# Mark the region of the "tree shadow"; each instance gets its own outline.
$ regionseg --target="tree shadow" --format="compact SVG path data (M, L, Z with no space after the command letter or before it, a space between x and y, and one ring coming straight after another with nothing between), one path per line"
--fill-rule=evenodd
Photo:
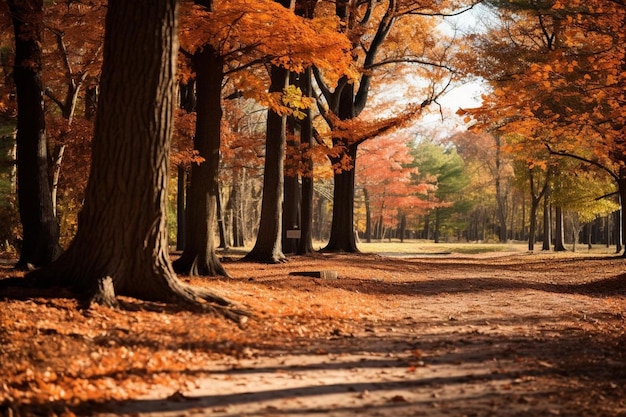
M64 401L0 405L0 415L58 415L68 410L78 415L93 415L99 413L138 415L142 413L183 413L204 410L222 415L252 416L257 415L316 415L350 413L357 415L391 415L412 410L410 415L439 415L461 416L471 412L481 416L491 409L486 404L511 407L510 412L494 413L499 416L518 415L546 415L546 401L563 415L588 415L581 411L601 404L615 408L625 393L626 366L622 352L618 354L618 347L607 345L605 341L592 338L583 331L564 332L558 337L539 337L535 335L515 335L461 334L451 330L448 334L429 334L408 342L403 335L387 335L384 349L362 350L377 340L374 336L360 338L360 344L350 340L336 340L334 359L319 354L319 360L306 364L297 357L311 353L305 350L289 352L293 362L275 361L269 366L251 361L248 366L225 368L207 367L201 370L184 372L185 376L217 381L225 378L240 382L238 390L224 394L212 394L210 388L194 393L175 392L167 398L96 402ZM380 372L367 380L357 378L322 383L307 374L315 371L357 373L361 370L390 370L404 370L402 377L393 378L389 372ZM127 372L140 376L146 376L153 372L167 373L180 371L134 369ZM284 376L293 376L282 380L282 384L263 385L263 379ZM424 362L415 369L416 358L412 351L416 346L427 354L419 360ZM342 397L334 402L314 402L318 397ZM328 339L310 340L312 345L329 345ZM222 414L238 407L247 407L235 414ZM439 372L443 368L450 370L457 366L463 368L457 372ZM432 393L449 393L440 400ZM368 396L379 395L375 401L368 401ZM543 387L537 381L553 381ZM166 348L173 350L181 347L174 344ZM440 403L441 410L432 408L435 403ZM524 413L513 404L523 405ZM103 378L111 375L97 375L93 378ZM196 346L201 350L211 346ZM244 384L252 376L252 383Z

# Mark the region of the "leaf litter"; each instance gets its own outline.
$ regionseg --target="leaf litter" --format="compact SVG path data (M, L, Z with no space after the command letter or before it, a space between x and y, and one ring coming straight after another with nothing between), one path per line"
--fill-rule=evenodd
M249 308L255 316L241 327L220 318L120 297L124 309L116 310L98 306L83 311L69 294L53 291L24 294L13 288L0 295L0 411L2 416L142 415L147 416L211 415L223 416L314 415L350 416L460 416L475 415L522 416L529 415L613 416L626 415L626 282L623 259L550 254L399 259L362 255L294 257L286 264L266 266L236 262L225 264L233 279L180 277L188 283L205 287ZM328 280L288 275L292 272L316 268L337 271L338 279ZM19 274L6 266L0 273L6 277Z

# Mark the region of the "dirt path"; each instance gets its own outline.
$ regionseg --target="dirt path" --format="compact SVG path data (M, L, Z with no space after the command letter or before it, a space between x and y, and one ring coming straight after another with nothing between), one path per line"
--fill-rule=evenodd
M126 389L126 394L111 399L104 395L84 401L54 400L52 409L85 415L173 416L626 416L626 280L620 276L626 266L624 259L546 255L513 255L396 259L368 256L343 256L320 258L297 258L281 266L262 266L238 263L227 264L234 280L211 281L211 286L258 312L259 319L251 321L244 329L235 329L222 322L205 322L188 312L147 312L116 313L103 309L84 323L88 326L108 324L106 339L70 358L59 355L58 361L71 362L97 351L96 345L119 356L121 346L140 355L142 346L150 346L142 367L117 364L117 370L102 370L88 378L92 384L105 373L125 388L134 373L137 390ZM340 278L330 281L288 275L321 268L337 270ZM6 301L18 322L21 301ZM54 301L43 314L52 314L69 301ZM203 330L211 326L220 341L209 341ZM42 365L58 373L59 362L46 359ZM36 395L28 401L40 408L47 404ZM151 369L148 362L163 355L162 364ZM63 320L52 318L49 328ZM47 333L64 336L59 329Z

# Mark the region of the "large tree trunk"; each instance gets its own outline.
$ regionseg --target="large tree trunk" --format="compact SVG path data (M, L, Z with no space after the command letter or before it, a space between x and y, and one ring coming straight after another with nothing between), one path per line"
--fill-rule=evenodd
M356 166L355 166L357 150L357 146L347 146L345 153L353 162L352 168L348 170L342 170L334 172L333 208L332 213L331 233L328 244L322 250L325 252L342 252L355 253L359 252L356 243L354 231L354 217L353 212L355 192L355 178ZM339 160L332 158L333 164L339 163Z
M41 78L42 62L41 40L43 25L43 0L8 0L13 21L15 37L15 53L14 76L17 98L17 171L18 197L20 217L23 229L23 239L20 257L16 267L22 269L47 265L58 257L61 252L59 244L59 227L54 211L50 184L45 126L43 91Z
M197 114L194 147L205 161L199 164L192 164L190 185L187 200L186 239L183 253L174 263L174 269L179 273L194 276L228 276L216 254L215 236L217 229L217 199L219 190L218 183L220 138L220 126L222 117L221 100L221 93L223 74L223 61L212 46L207 45L193 56L192 63L196 74Z
M245 260L266 263L277 263L285 261L285 256L282 251L281 244L283 189L285 148L286 117L280 115L269 109L267 121L265 166L260 220L256 243L253 248L244 258ZM281 92L286 87L288 79L288 71L280 67L272 66L270 73L271 81L270 92Z
M202 301L206 299L226 306L229 302L198 289L193 289L177 279L169 259L166 221L169 156L175 101L175 82L177 42L177 0L109 0L105 25L104 60L92 153L92 165L76 236L66 253L50 266L31 273L30 277L39 282L52 278L57 283L90 293L91 300L108 305L116 305L115 293L147 300L175 302L219 311L232 316L232 312Z

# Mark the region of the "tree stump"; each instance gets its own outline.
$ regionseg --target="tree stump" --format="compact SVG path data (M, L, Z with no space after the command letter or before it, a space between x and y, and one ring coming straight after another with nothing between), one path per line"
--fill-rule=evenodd
M331 270L323 270L319 271L300 271L292 272L288 275L293 276L302 276L314 278L325 279L331 280L332 279L338 279L338 275L337 271Z

